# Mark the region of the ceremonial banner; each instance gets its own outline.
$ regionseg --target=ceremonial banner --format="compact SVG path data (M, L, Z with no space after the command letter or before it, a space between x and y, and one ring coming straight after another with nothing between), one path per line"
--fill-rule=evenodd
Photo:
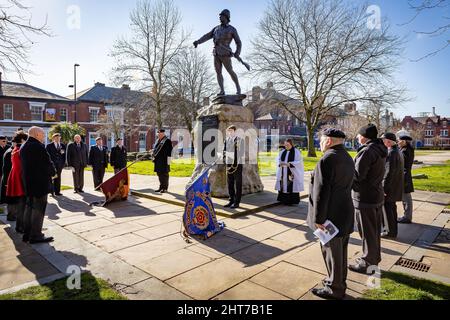
M110 202L117 200L127 200L129 191L129 176L127 168L125 168L109 179L107 180L98 187L104 194L106 198L104 205Z
M184 232L186 236L193 235L201 237L199 238L207 239L219 232L224 228L223 222L218 222L216 216L210 193L210 185L208 177L208 173L209 169L202 172L188 187L186 191L186 200L185 211L183 217L183 222L185 230Z

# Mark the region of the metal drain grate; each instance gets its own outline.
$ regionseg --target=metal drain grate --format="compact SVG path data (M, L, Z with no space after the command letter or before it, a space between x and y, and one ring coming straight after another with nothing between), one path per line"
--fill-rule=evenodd
M450 208L446 208L444 209L443 209L442 213L450 214Z
M415 270L422 272L428 272L431 266L422 262L420 262L413 260L404 258L400 258L397 262L396 265L407 268Z

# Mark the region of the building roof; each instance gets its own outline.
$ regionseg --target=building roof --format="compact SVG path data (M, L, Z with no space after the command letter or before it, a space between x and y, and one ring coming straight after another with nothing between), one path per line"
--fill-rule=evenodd
M52 100L65 101L70 101L70 99L64 97L50 92L24 83L19 83L6 81L2 81L1 86L0 96L17 98L38 99Z
M97 83L92 87L77 93L77 100L82 101L99 102L107 104L116 104L131 103L135 102L140 101L148 94L140 91L134 91L124 87L120 88L108 87L101 83ZM66 98L72 99L75 98L71 95Z

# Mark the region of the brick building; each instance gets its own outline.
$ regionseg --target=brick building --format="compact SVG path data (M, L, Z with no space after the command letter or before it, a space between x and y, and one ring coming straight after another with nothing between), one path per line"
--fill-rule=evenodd
M120 88L107 87L103 84L97 83L92 87L77 94L77 103L70 97L64 97L25 83L2 81L0 75L0 134L11 138L18 128L28 129L33 126L38 126L43 128L49 141L48 133L53 125L63 122L77 123L86 130L85 142L89 145L95 144L95 138L101 135L104 139L104 143L110 148L114 145L115 137L113 133L104 134L99 131L104 125L101 120L104 115L109 119L118 114L121 127L121 136L130 152L150 150L155 140L154 128L140 122L131 130L126 128L127 124L124 120L125 109L129 109L143 100L145 93L133 91L127 86ZM135 111L136 115L131 117L139 118L139 112Z
M420 113L417 117L407 116L402 120L401 124L403 128L413 133L413 135L417 142L416 143L418 147L437 147L450 148L449 123L449 117L444 117L436 114L436 110L433 106L432 113Z

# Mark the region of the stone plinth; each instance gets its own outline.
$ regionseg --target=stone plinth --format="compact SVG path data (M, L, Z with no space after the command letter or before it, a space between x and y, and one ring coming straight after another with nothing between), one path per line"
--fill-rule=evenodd
M263 191L263 186L258 171L258 166L256 162L258 146L257 137L257 130L253 123L254 119L253 114L248 108L236 105L226 104L214 104L205 107L199 111L198 121L194 129L194 143L197 159L202 159L198 157L202 152L202 140L198 138L202 136L202 117L217 116L217 130L222 134L217 139L217 155L223 151L223 142L226 137L226 128L234 124L237 128L237 135L244 139L245 143L245 162L243 166L243 183L242 187L243 195L250 194ZM212 193L213 197L228 197L228 193L226 171L226 165L222 162L218 162L220 163L211 168L209 175ZM197 175L202 169L202 165L197 165L196 169L194 172L193 177ZM249 160L254 159L253 163Z

